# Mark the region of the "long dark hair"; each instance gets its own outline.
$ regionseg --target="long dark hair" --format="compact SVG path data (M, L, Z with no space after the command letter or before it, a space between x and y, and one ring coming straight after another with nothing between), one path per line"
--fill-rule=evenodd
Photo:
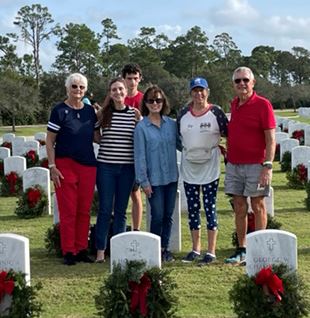
M154 85L150 87L145 91L143 98L141 102L141 112L142 116L148 116L149 112L149 110L146 105L146 101L150 98L155 98L157 94L160 94L161 95L163 100L163 104L162 108L160 112L160 115L166 115L170 113L170 108L169 103L165 94L161 88L156 85Z
M108 93L104 100L103 105L101 109L98 114L98 119L101 127L104 128L110 127L113 114L114 109L115 111L114 103L113 99L110 96L111 87L114 83L119 82L123 83L125 87L127 87L124 79L120 77L116 77L118 78L114 78L109 82L108 89Z

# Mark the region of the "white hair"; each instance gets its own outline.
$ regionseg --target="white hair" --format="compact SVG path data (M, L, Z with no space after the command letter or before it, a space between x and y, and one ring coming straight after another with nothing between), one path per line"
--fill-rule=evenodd
M68 90L70 88L73 83L78 82L84 85L85 87L85 92L87 91L88 83L88 82L87 78L83 75L79 73L72 73L74 74L70 74L65 81L65 86Z
M249 75L249 79L252 80L256 79L255 78L253 73L251 69L247 67L243 66L241 66L234 70L232 78L233 82L235 78L237 73L241 72L245 72Z

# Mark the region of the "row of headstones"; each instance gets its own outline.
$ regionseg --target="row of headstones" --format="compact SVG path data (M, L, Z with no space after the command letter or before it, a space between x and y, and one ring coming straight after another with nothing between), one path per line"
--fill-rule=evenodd
M22 178L23 191L25 192L28 188L38 185L42 187L45 192L47 196L48 202L48 214L51 214L51 200L50 177L50 170L42 167L33 167L26 170L26 158L19 156L11 156L4 159L4 176L14 171L18 176Z
M261 268L271 264L284 263L297 270L297 239L294 234L280 230L261 230L247 234L247 252L246 261L248 274L253 275L258 272ZM116 264L123 263L127 260L145 260L148 266L152 266L161 267L161 256L160 237L152 233L131 231L119 234L111 238L111 269ZM0 234L0 270L7 270L11 269L25 273L27 282L30 283L30 259L29 242L28 238L18 235L10 233Z
M38 132L30 140L26 139L30 137L16 136L12 133L3 134L2 138L2 142L0 144L7 142L11 143L12 147L12 154L9 149L5 147L0 147L0 159L3 159L8 156L22 156L31 150L35 151L38 156L40 160L47 157L46 152L46 146L39 143L43 141L45 142L46 138L46 132Z
M298 107L298 112L299 116L309 118L310 116L310 108L308 107L300 107L299 109Z
M277 122L281 124L286 123L289 128L289 133L283 132L276 132L275 135L276 140L276 144L279 144L280 148L280 161L282 160L284 153L289 152L291 153L291 169L294 169L297 165L302 164L309 170L310 160L310 125L299 123L294 122L290 124L287 120L284 123L281 118L277 118ZM305 142L305 146L300 146L297 139L290 138L292 133L297 130L304 130ZM308 173L308 180L310 180L310 173Z

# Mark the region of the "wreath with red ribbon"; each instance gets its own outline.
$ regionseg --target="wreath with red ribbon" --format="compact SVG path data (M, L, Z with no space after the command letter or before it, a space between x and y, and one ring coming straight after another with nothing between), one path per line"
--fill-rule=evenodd
M15 212L18 217L27 219L37 217L42 215L47 209L48 201L47 196L45 192L41 186L35 184L35 186L28 188L19 199Z
M15 196L19 194L22 190L22 178L15 172L13 171L9 173L2 177L1 184L1 191L0 191L2 196Z
M294 189L304 189L308 179L307 174L308 176L308 169L303 164L299 164L292 170L287 172L288 186Z
M300 145L304 145L304 130L297 130L292 133L292 137L293 139L297 139L298 140Z
M229 298L233 305L233 309L238 318L246 318L250 317L261 318L288 317L292 317L296 318L303 317L307 317L309 310L309 302L307 296L307 290L302 278L298 275L296 271L292 270L285 264L279 264L264 268L254 276L242 275L234 284L229 292Z
M32 150L28 151L28 152L24 154L25 159L26 157L27 168L30 168L38 165L39 159L38 155L35 150Z
M100 293L95 298L96 306L99 316L110 318L114 317L123 318L127 317L140 318L150 318L175 317L177 299L173 292L177 285L172 281L168 270L164 270L157 268L146 268L145 263L141 261L127 261L124 266L118 265L114 266L112 274L105 280L104 284L100 289Z
M10 149L11 152L12 150L12 143L10 142L3 142L1 145L1 147L4 147Z
M6 296L9 296L12 300L7 302L7 308L2 308L2 312L0 312L0 316L4 318L19 317L39 317L42 310L42 303L37 300L38 290L42 289L42 284L40 283L34 285L28 286L25 278L25 274L21 272L16 272L12 270L7 271L0 271L0 302L4 300Z

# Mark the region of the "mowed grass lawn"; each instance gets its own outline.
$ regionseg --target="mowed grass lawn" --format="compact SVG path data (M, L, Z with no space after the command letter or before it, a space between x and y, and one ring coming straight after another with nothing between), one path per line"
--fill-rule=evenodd
M109 263L99 264L79 264L70 267L62 265L62 260L52 255L48 255L45 246L44 239L47 229L51 226L53 221L52 216L44 216L36 219L28 220L18 219L14 213L16 198L0 198L0 233L9 232L27 236L30 241L31 269L31 279L33 283L42 282L43 288L40 292L39 297L43 304L44 311L42 317L50 318L79 317L95 317L96 310L94 300L104 279L109 273ZM205 317L212 318L216 317L227 318L235 317L230 303L228 294L234 282L245 273L245 267L232 267L224 264L223 260L233 252L231 237L234 230L234 219L228 199L223 192L223 184L224 174L222 174L218 197L219 231L217 249L217 262L210 266L201 268L195 265L185 265L180 260L191 248L190 236L188 230L186 212L182 213L182 252L175 255L177 261L163 266L171 268L171 273L178 286L176 293L179 299L178 312L179 317ZM285 174L280 171L279 166L276 162L273 179L275 214L275 219L283 224L281 229L294 233L298 240L298 271L303 277L307 287L310 292L310 279L309 275L310 261L310 212L305 209L304 200L307 193L303 190L293 190L288 188ZM33 131L29 134L24 127L18 135L32 135ZM202 240L204 250L206 247L206 236ZM128 209L128 216L129 224L131 218ZM44 131L41 127L35 131ZM203 225L206 219L203 215ZM92 223L96 222L94 217ZM2 133L0 128L0 137Z

